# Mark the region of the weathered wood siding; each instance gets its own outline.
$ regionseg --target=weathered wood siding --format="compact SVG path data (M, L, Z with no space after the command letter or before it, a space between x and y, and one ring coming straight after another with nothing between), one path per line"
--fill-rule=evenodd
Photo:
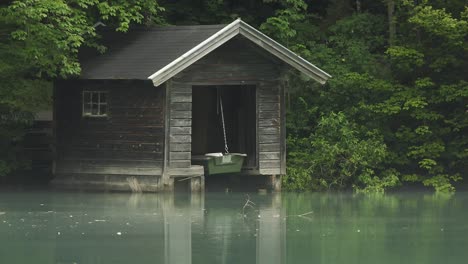
M154 87L150 82L136 81L62 81L56 83L55 102L55 110L57 145L57 173L119 174L130 175L157 175L161 173L164 145L164 89L160 87ZM108 117L82 117L82 93L83 89L88 90L100 90L108 92Z
M192 103L192 89L190 84L168 81L168 99L169 103L168 107L169 111L169 130L168 128L169 136L169 167L174 168L189 168L191 165L191 143L192 121L191 117Z
M282 149L281 144L281 128L282 122L280 98L281 91L280 86L278 81L269 82L263 81L258 86L258 129L259 159L259 166L260 174L273 175L281 173L281 153Z
M274 174L281 174L284 166L285 155L284 154L285 148L281 146L284 141L283 129L284 123L284 112L281 105L282 91L280 77L284 65L253 44L241 37L236 37L209 54L172 78L168 87L171 98L170 124L171 138L169 143L170 157L170 166L185 167L190 165L191 137L191 90L193 85L255 85L257 90L257 129L258 173L267 175ZM179 134L171 134L175 132Z

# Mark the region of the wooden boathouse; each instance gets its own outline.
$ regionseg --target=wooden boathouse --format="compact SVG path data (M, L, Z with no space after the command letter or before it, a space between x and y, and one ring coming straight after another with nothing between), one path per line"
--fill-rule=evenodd
M220 122L220 102L224 107L225 133L229 151L246 154L240 175L247 177L263 176L273 189L280 189L280 178L286 171L285 120L285 72L292 68L323 84L331 76L241 20L237 20L227 25L170 26L135 30L127 34L106 38L108 51L101 55L86 55L81 58L82 72L79 78L55 81L54 94L54 131L57 142L53 184L60 187L91 189L149 191L173 190L175 179L187 178L192 190L203 189L205 180L215 176L205 176L203 166L195 165L194 158L209 153L225 151L224 137Z

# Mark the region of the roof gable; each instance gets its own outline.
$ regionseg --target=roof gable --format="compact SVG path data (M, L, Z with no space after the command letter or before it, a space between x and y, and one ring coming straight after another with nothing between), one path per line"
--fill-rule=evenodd
M148 77L152 80L154 85L158 86L165 82L209 53L236 36L241 35L248 39L257 45L304 74L322 84L324 84L331 76L327 73L317 67L275 41L241 20L242 19L238 19L215 33L208 38Z

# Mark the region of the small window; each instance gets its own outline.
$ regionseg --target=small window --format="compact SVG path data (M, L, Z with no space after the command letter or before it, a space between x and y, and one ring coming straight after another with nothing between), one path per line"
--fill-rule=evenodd
M83 116L94 117L102 117L107 116L108 105L107 104L107 92L103 91L83 91Z

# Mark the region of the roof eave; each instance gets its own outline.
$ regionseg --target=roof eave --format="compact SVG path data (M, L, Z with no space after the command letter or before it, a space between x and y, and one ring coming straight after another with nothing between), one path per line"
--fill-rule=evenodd
M154 86L160 85L206 55L240 33L242 35L286 63L318 82L324 84L332 76L327 73L296 54L243 21L239 18L216 33L158 71L147 78L153 81Z

